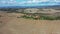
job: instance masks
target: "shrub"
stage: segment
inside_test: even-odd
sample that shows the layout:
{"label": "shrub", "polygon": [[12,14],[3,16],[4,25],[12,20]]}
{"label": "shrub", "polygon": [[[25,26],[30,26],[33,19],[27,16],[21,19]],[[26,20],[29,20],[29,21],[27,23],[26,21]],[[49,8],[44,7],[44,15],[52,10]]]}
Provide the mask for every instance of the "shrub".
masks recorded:
{"label": "shrub", "polygon": [[41,16],[41,18],[39,19],[44,20],[55,20],[56,18],[57,17],[45,16]]}
{"label": "shrub", "polygon": [[1,18],[3,16],[1,15],[0,15]]}
{"label": "shrub", "polygon": [[55,20],[60,20],[60,16],[59,16],[55,18],[57,19]]}
{"label": "shrub", "polygon": [[[43,16],[31,14],[32,15],[24,14],[26,15],[22,16],[22,18],[31,19],[38,20],[36,19],[43,20],[60,20],[60,15],[59,17],[51,16]],[[37,17],[36,18],[36,16],[37,16]]]}

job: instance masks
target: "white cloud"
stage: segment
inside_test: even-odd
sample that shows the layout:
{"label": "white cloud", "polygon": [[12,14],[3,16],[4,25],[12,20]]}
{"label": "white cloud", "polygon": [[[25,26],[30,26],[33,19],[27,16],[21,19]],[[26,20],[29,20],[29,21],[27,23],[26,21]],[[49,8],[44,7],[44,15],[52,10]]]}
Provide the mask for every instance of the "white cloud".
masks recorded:
{"label": "white cloud", "polygon": [[13,1],[15,0],[11,0],[9,1]]}
{"label": "white cloud", "polygon": [[60,0],[31,0],[28,1],[16,2],[16,0],[9,0],[7,1],[2,1],[2,3],[6,4],[4,3],[11,4],[21,4],[19,5],[28,4],[33,4],[33,3],[37,4],[43,2],[48,2],[49,1],[49,2],[53,1],[56,2],[60,1]]}
{"label": "white cloud", "polygon": [[19,2],[19,4],[30,4],[34,3],[45,2],[46,2],[50,0],[28,0],[30,1],[23,2]]}
{"label": "white cloud", "polygon": [[41,2],[46,2],[50,0],[48,0],[41,0]]}
{"label": "white cloud", "polygon": [[7,1],[2,1],[0,2],[5,4],[6,2]]}
{"label": "white cloud", "polygon": [[55,0],[55,2],[60,2],[60,0]]}
{"label": "white cloud", "polygon": [[48,0],[31,0],[34,2],[46,2],[50,0]]}

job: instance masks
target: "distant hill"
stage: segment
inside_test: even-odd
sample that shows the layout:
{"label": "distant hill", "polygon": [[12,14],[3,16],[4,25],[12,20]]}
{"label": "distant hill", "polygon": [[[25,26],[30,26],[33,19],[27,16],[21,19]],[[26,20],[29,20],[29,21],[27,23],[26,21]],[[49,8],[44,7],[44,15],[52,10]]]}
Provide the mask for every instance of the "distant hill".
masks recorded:
{"label": "distant hill", "polygon": [[60,8],[60,5],[55,5],[51,6],[12,6],[0,7],[0,9],[4,9],[5,7],[5,9],[10,8],[16,9],[17,7],[17,9],[22,8]]}
{"label": "distant hill", "polygon": [[22,9],[23,10],[29,8],[33,8],[44,9],[48,9],[46,8],[51,9],[60,10],[60,5],[56,5],[52,6],[10,6],[4,7],[0,7],[0,12],[1,10],[4,11],[14,11]]}

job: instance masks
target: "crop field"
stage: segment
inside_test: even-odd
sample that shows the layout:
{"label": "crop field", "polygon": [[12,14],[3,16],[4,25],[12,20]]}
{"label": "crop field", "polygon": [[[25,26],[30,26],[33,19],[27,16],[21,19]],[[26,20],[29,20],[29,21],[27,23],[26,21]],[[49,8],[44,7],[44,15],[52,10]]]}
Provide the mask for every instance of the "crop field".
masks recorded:
{"label": "crop field", "polygon": [[17,13],[9,13],[1,11],[0,12],[0,34],[60,34],[60,20],[36,20],[30,19],[18,18],[19,17],[20,17],[25,14]]}

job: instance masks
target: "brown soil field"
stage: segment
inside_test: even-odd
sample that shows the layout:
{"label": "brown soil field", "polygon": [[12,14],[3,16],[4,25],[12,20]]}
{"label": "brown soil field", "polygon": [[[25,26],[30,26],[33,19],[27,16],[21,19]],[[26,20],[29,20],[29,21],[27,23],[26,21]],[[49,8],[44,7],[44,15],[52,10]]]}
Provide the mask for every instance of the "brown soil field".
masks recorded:
{"label": "brown soil field", "polygon": [[60,34],[60,20],[34,20],[30,19],[18,18],[16,17],[19,17],[24,14],[16,13],[8,13],[0,12],[0,15],[3,17],[0,17],[0,34]]}

